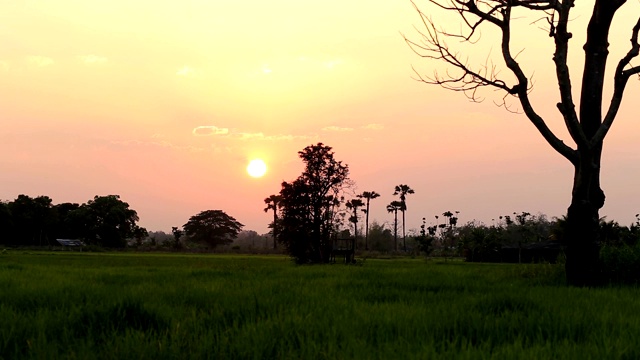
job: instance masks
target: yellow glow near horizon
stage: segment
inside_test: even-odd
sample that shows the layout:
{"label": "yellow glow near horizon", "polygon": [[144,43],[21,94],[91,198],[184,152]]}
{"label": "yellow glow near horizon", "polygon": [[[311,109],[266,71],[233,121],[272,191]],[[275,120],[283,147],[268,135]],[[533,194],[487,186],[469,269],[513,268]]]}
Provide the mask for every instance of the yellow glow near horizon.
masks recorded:
{"label": "yellow glow near horizon", "polygon": [[251,177],[258,178],[264,176],[267,170],[267,166],[265,162],[263,160],[259,159],[255,159],[250,161],[247,167],[247,172]]}

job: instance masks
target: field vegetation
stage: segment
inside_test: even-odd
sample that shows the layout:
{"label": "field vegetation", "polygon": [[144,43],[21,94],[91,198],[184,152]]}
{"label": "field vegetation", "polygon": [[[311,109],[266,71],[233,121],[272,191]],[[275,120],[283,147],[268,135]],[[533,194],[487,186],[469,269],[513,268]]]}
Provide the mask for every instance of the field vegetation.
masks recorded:
{"label": "field vegetation", "polygon": [[639,358],[640,305],[637,287],[574,288],[565,286],[563,265],[535,264],[485,264],[417,259],[367,260],[356,265],[297,266],[284,256],[266,256],[53,252],[30,252],[7,250],[0,257],[0,359],[38,358],[105,359],[149,358],[160,359],[190,358],[217,359],[388,359],[437,358],[476,359],[489,358],[528,359]]}

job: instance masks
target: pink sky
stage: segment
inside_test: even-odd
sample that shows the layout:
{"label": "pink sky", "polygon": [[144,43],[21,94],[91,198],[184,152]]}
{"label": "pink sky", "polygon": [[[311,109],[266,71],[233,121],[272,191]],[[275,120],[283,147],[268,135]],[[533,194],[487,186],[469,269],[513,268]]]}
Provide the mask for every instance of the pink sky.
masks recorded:
{"label": "pink sky", "polygon": [[[408,197],[407,228],[418,228],[422,217],[430,220],[447,210],[460,211],[461,223],[474,219],[490,223],[497,216],[525,211],[560,217],[569,203],[573,168],[544,142],[524,115],[510,113],[494,105],[503,95],[487,89],[484,103],[470,103],[463,95],[413,81],[412,65],[427,75],[440,65],[419,60],[403,42],[400,32],[413,37],[419,20],[409,1],[348,2],[335,0],[323,1],[122,1],[43,0],[1,2],[0,12],[0,200],[14,200],[19,194],[51,196],[55,202],[85,202],[95,195],[119,194],[140,215],[140,224],[150,230],[167,230],[184,224],[190,216],[207,209],[222,209],[258,233],[266,232],[271,216],[263,212],[264,198],[279,191],[281,181],[293,180],[303,169],[296,152],[317,141],[334,147],[337,159],[349,164],[358,192],[375,190],[383,195],[372,202],[372,218],[380,222],[393,221],[385,209],[397,184],[409,184],[417,193]],[[638,108],[640,81],[631,80],[618,119],[605,142],[602,182],[608,201],[600,214],[628,226],[640,210],[640,168]],[[523,39],[515,44],[527,73],[534,74],[533,104],[567,143],[571,142],[554,107],[558,99],[548,35],[524,17],[516,34]],[[612,33],[610,63],[614,65],[629,46],[631,24],[640,16],[640,2],[629,2],[618,17]],[[574,14],[571,59],[574,89],[579,89],[584,26],[590,15],[579,7]],[[470,60],[499,55],[489,30],[470,55]],[[270,168],[264,178],[249,178],[244,168],[252,158],[263,158]],[[457,29],[451,18],[439,17]]]}

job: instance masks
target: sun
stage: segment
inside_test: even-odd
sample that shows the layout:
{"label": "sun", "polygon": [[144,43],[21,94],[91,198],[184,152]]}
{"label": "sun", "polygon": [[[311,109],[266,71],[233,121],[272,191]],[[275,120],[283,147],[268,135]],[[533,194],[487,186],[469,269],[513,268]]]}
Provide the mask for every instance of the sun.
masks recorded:
{"label": "sun", "polygon": [[246,169],[247,169],[247,173],[252,177],[257,178],[262,177],[266,172],[267,171],[267,167],[264,161],[260,159],[255,159],[250,161]]}

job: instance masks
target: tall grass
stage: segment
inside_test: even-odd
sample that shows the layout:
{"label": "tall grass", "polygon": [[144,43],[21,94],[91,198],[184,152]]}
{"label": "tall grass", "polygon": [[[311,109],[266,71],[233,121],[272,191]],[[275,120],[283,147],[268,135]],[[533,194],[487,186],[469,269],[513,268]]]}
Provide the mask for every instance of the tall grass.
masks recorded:
{"label": "tall grass", "polygon": [[107,359],[151,358],[158,359],[302,359],[497,358],[512,359],[639,358],[640,349],[636,344],[640,334],[640,305],[637,288],[578,289],[565,287],[560,268],[548,265],[467,264],[458,262],[441,263],[418,260],[368,260],[364,266],[295,266],[285,257],[199,256],[195,255],[40,253],[26,254],[10,252],[0,256],[0,359],[36,358]]}

